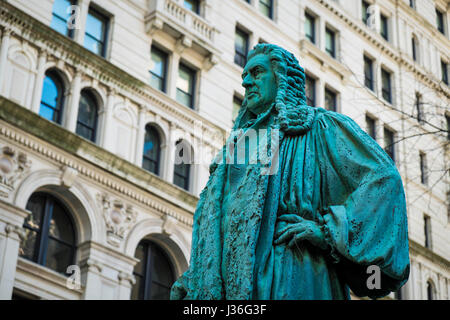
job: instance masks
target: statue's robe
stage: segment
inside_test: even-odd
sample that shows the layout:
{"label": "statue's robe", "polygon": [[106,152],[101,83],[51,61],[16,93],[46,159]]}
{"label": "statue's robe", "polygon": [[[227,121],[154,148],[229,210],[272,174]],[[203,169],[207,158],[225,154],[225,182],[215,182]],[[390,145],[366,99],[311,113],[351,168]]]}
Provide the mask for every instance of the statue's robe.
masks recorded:
{"label": "statue's robe", "polygon": [[[349,299],[349,288],[358,296],[382,297],[402,286],[409,277],[409,265],[406,205],[401,178],[392,160],[353,120],[344,115],[302,105],[305,111],[313,115],[308,130],[299,135],[281,134],[278,151],[279,159],[277,170],[271,175],[262,175],[258,165],[238,165],[221,163],[215,167],[201,196],[194,217],[192,248],[190,267],[174,285],[185,290],[185,299]],[[307,241],[300,241],[291,249],[285,243],[274,245],[278,217],[284,214],[295,214],[318,223],[326,233],[327,249],[319,249]],[[275,127],[270,112],[252,124],[252,128]],[[377,269],[381,278],[381,289],[373,288]],[[176,293],[172,288],[172,298],[183,298]],[[379,268],[367,270],[372,264]]]}

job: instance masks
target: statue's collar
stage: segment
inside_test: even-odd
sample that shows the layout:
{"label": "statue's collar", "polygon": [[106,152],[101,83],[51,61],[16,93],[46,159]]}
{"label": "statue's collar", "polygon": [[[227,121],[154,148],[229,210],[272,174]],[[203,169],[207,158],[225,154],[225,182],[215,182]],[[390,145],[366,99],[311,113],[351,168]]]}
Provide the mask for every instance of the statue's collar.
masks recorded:
{"label": "statue's collar", "polygon": [[251,118],[239,127],[243,129],[254,128],[270,125],[271,127],[282,131],[289,135],[302,135],[311,129],[315,119],[316,111],[314,108],[306,105],[300,105],[295,107],[283,106],[283,108],[279,108],[274,102],[265,112],[260,114],[255,118]]}

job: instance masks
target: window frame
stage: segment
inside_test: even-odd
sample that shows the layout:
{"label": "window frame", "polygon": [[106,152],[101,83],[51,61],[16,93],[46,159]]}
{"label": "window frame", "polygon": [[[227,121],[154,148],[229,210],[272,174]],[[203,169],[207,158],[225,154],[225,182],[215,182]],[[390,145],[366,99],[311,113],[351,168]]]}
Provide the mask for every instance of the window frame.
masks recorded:
{"label": "window frame", "polygon": [[[390,157],[395,164],[396,162],[396,156],[397,158],[395,147],[395,138],[396,132],[391,129],[385,126],[384,129],[383,134],[384,146],[384,150]],[[388,141],[387,137],[390,137],[392,141]]]}
{"label": "window frame", "polygon": [[[386,69],[382,67],[381,70],[381,82],[382,98],[387,102],[391,104],[393,104],[393,97],[392,80],[392,76],[393,76],[392,72],[391,72]],[[384,80],[385,76],[387,76],[388,84],[388,88],[385,88],[384,84]]]}
{"label": "window frame", "polygon": [[448,63],[441,59],[441,81],[445,83],[447,85],[449,85],[448,68]]}
{"label": "window frame", "polygon": [[[305,93],[306,101],[307,105],[314,107],[316,106],[317,102],[317,96],[316,92],[317,84],[317,79],[314,77],[308,74],[305,74]],[[312,92],[313,96],[311,100],[310,97],[308,97],[308,92],[306,86],[308,81],[312,82]],[[312,103],[311,105],[309,101],[313,102]]]}
{"label": "window frame", "polygon": [[368,10],[372,4],[365,0],[362,0],[361,3],[361,9],[362,17],[361,18],[363,22],[366,26],[368,26],[369,18],[370,18],[370,14],[368,14]]}
{"label": "window frame", "polygon": [[[94,124],[92,128],[87,124],[84,123],[79,120],[80,116],[80,103],[79,105],[77,119],[75,132],[78,135],[94,143],[96,143],[97,139],[98,125],[99,111],[99,105],[97,99],[94,95],[90,90],[83,89],[80,93],[80,102],[81,104],[81,99],[83,95],[83,94],[87,96],[88,100],[89,98],[95,106],[96,111],[95,114]],[[90,139],[89,137],[85,137],[79,133],[78,132],[78,127],[79,125],[86,128],[90,130],[92,130]]]}
{"label": "window frame", "polygon": [[[75,28],[71,29],[70,29],[66,26],[66,34],[63,34],[66,36],[70,38],[70,39],[74,39],[75,33]],[[52,7],[52,19],[50,23],[51,26],[53,19],[53,18],[57,18],[58,20],[63,21],[67,24],[68,21],[56,14],[55,13]],[[69,0],[67,1],[71,3],[71,6],[73,6],[77,5],[78,0]],[[54,30],[58,32],[59,32],[58,30],[51,28]],[[56,2],[53,2],[53,6],[54,4]]]}
{"label": "window frame", "polygon": [[[325,106],[324,106],[326,110],[331,111],[338,112],[338,95],[337,91],[334,90],[327,86],[325,86],[324,89],[324,102]],[[334,104],[334,108],[333,110],[328,108],[328,106],[326,106],[327,94],[332,94],[333,96]]]}
{"label": "window frame", "polygon": [[[33,249],[33,256],[32,260],[24,256],[23,258],[31,261],[51,270],[67,276],[66,272],[63,273],[46,266],[48,256],[47,255],[49,243],[50,239],[69,247],[71,255],[69,265],[75,264],[78,239],[78,236],[74,219],[71,212],[65,204],[59,199],[50,193],[37,191],[33,193],[27,201],[27,206],[32,197],[43,197],[44,199],[43,209],[39,229],[34,228],[28,225],[26,219],[23,224],[23,229],[28,229],[36,233],[36,242]],[[70,244],[60,239],[55,238],[49,234],[50,224],[53,215],[53,211],[55,203],[63,209],[64,213],[69,220],[71,224],[73,231],[74,244]]]}
{"label": "window frame", "polygon": [[417,36],[414,34],[412,34],[411,38],[412,56],[413,61],[418,62],[419,62],[419,51],[420,53],[419,42]]}
{"label": "window frame", "polygon": [[[232,100],[233,105],[232,114],[232,124],[234,125],[235,122],[239,113],[241,107],[244,99],[243,99],[239,96],[236,94],[234,94],[233,97],[233,102]],[[239,105],[240,107],[237,112],[238,113],[234,114],[235,106],[235,105]]]}
{"label": "window frame", "polygon": [[421,184],[425,185],[426,187],[428,184],[428,176],[427,159],[426,154],[422,152],[419,152],[420,164],[420,170],[421,174],[420,176],[421,180]]}
{"label": "window frame", "polygon": [[[326,26],[325,29],[325,52],[329,54],[332,58],[336,59],[337,57],[337,32],[328,26]],[[329,47],[328,49],[327,40],[327,34],[331,34],[332,36],[331,35],[332,43],[331,41],[332,46],[331,51]]]}
{"label": "window frame", "polygon": [[195,110],[195,95],[197,76],[197,71],[194,69],[188,66],[180,60],[178,67],[178,78],[180,75],[180,70],[183,69],[192,76],[191,86],[190,91],[191,89],[191,93],[187,92],[185,92],[177,86],[176,88],[176,92],[180,91],[180,92],[185,94],[189,96],[190,97],[190,101],[189,105],[186,105],[182,103],[176,99],[179,103],[184,105],[191,109]]}
{"label": "window frame", "polygon": [[191,10],[185,6],[186,1],[190,1],[188,0],[183,0],[183,4],[182,5],[184,9],[185,7],[185,9],[195,13],[195,14],[200,15],[201,1],[202,0],[193,0],[196,4],[195,10]]}
{"label": "window frame", "polygon": [[[305,11],[305,36],[312,44],[316,44],[317,40],[316,33],[316,16],[307,11]],[[310,37],[306,32],[306,24],[307,22],[311,22],[311,26],[312,34]],[[311,38],[312,36],[312,40]]]}
{"label": "window frame", "polygon": [[152,70],[149,70],[150,75],[153,76],[157,77],[158,79],[162,80],[162,88],[160,89],[156,88],[150,84],[150,86],[162,92],[167,93],[167,84],[168,70],[169,54],[163,50],[159,49],[159,47],[153,45],[151,46],[150,55],[150,59],[152,59],[152,55],[153,51],[159,55],[161,55],[164,59],[163,77],[162,78],[158,75],[152,72]]}
{"label": "window frame", "polygon": [[[158,131],[152,124],[147,124],[145,127],[144,141],[144,145],[143,148],[145,148],[146,139],[148,131],[153,131],[155,134],[158,140],[157,153],[157,159],[153,159],[147,156],[146,155],[145,150],[143,151],[142,164],[142,168],[146,170],[159,176],[160,175],[161,163],[161,142],[162,142],[160,133]],[[153,171],[149,169],[144,167],[145,161],[145,160],[149,161],[155,164],[155,171]]]}
{"label": "window frame", "polygon": [[[364,63],[364,83],[367,88],[374,92],[375,92],[375,79],[374,64],[374,60],[365,54],[363,57]],[[369,78],[366,72],[366,67],[367,65],[370,69],[370,73]]]}
{"label": "window frame", "polygon": [[446,28],[445,17],[445,13],[438,8],[436,6],[436,27],[439,32],[444,35],[446,35],[445,28]]}
{"label": "window frame", "polygon": [[[377,130],[376,119],[371,116],[367,114],[366,115],[366,126],[368,135],[371,136],[376,142],[377,136]],[[369,124],[373,124],[373,128],[371,125]]]}
{"label": "window frame", "polygon": [[[187,141],[183,140],[178,140],[175,145],[175,152],[179,152],[177,148],[178,144],[184,144],[183,149],[183,157],[184,159],[184,154],[186,147],[190,152],[189,156],[191,163],[186,163],[174,164],[173,171],[173,184],[189,192],[191,189],[192,178],[193,152],[194,152],[192,147]],[[176,168],[177,168],[181,165],[183,165],[187,166],[187,172],[186,176],[184,176],[176,172]],[[180,185],[175,182],[175,177],[176,177],[184,179],[184,185],[182,186]]]}
{"label": "window frame", "polygon": [[50,69],[45,72],[45,76],[43,80],[45,82],[45,78],[49,77],[58,89],[59,86],[58,97],[56,103],[57,106],[59,106],[59,109],[53,107],[49,105],[42,100],[44,92],[45,84],[43,84],[41,94],[39,113],[40,116],[43,117],[40,113],[42,104],[46,107],[51,109],[57,112],[57,117],[55,120],[51,120],[44,117],[44,118],[57,124],[62,125],[63,115],[64,111],[65,97],[65,84],[58,72],[54,70]]}
{"label": "window frame", "polygon": [[[133,276],[141,277],[143,281],[140,283],[140,287],[138,289],[138,300],[149,300],[151,293],[151,284],[156,281],[153,280],[153,272],[152,274],[153,260],[154,256],[153,255],[154,251],[160,251],[166,260],[169,266],[169,270],[168,270],[172,277],[172,286],[176,279],[175,268],[169,255],[164,248],[155,242],[149,239],[141,240],[136,248],[136,250],[140,244],[141,245],[145,246],[144,250],[145,254],[145,260],[143,268],[144,270],[144,274],[140,274],[133,268]],[[165,286],[159,282],[158,285]],[[169,289],[169,295],[170,293],[170,286]]]}
{"label": "window frame", "polygon": [[[88,32],[87,25],[86,25],[84,37],[86,38],[87,36],[93,40],[102,44],[102,48],[101,53],[97,53],[85,47],[85,45],[83,42],[83,46],[88,50],[104,58],[106,58],[107,49],[111,17],[100,10],[93,6],[90,6],[87,15],[92,15],[98,19],[99,20],[103,22],[103,27],[104,31],[103,38],[103,42],[97,39]],[[84,42],[86,41],[85,39]]]}
{"label": "window frame", "polygon": [[[234,57],[234,63],[243,68],[244,68],[247,62],[247,59],[249,50],[250,34],[246,31],[238,26],[236,26],[235,31],[235,36]],[[236,44],[237,37],[238,35],[244,38],[245,42],[245,52],[240,52],[237,47]],[[240,58],[242,60],[243,64],[243,65],[239,62]]]}
{"label": "window frame", "polygon": [[389,21],[389,17],[381,12],[380,13],[380,36],[388,42],[390,41],[390,34]]}
{"label": "window frame", "polygon": [[[265,2],[262,1],[264,0],[259,0],[259,5],[258,3],[259,8],[259,12],[268,18],[272,20],[274,19],[274,0],[267,0],[271,2],[270,3],[268,6]],[[265,7],[269,11],[269,15],[264,14],[261,10],[261,6]]]}
{"label": "window frame", "polygon": [[425,214],[424,215],[424,236],[425,234],[424,244],[425,248],[432,250],[432,232],[431,217]]}

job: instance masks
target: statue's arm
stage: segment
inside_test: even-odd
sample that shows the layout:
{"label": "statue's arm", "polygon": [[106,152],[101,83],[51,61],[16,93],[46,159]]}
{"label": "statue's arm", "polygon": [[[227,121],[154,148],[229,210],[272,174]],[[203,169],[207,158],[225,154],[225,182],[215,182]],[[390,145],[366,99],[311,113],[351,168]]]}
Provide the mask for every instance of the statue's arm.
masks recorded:
{"label": "statue's arm", "polygon": [[362,295],[374,296],[374,291],[368,290],[366,283],[368,277],[367,268],[372,265],[379,267],[385,279],[384,283],[385,287],[377,294],[386,294],[402,285],[407,280],[409,273],[409,262],[406,205],[405,197],[401,178],[393,162],[375,141],[371,138],[351,119],[339,114],[332,113],[324,115],[318,134],[317,147],[320,159],[322,180],[324,184],[322,197],[324,205],[323,218],[331,245],[336,251],[340,259],[341,270],[350,287]]}

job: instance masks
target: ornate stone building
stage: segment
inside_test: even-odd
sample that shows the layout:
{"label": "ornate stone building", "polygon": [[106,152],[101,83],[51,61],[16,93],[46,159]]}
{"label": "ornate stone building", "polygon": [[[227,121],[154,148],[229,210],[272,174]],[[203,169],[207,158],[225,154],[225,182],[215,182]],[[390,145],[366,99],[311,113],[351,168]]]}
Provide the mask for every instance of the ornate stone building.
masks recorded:
{"label": "ornate stone building", "polygon": [[[450,299],[449,125],[450,4],[445,0],[150,0],[0,0],[0,299],[135,299],[166,298],[171,284],[188,266],[193,215],[199,193],[208,179],[208,163],[221,146],[243,98],[240,75],[249,49],[259,41],[279,44],[295,54],[307,72],[307,103],[350,115],[391,155],[401,173],[407,195],[411,266],[409,282],[391,298],[408,299]],[[195,161],[190,165],[179,161],[179,157]]]}

